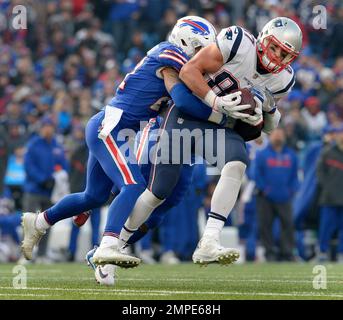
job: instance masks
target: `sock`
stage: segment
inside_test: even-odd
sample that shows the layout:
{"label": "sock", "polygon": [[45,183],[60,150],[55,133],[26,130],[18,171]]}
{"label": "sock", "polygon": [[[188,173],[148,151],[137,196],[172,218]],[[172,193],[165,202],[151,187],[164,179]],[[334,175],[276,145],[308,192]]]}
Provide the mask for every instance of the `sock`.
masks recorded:
{"label": "sock", "polygon": [[116,236],[112,235],[104,235],[101,241],[100,246],[100,247],[105,248],[113,246],[117,246],[118,244],[118,238]]}
{"label": "sock", "polygon": [[233,161],[227,163],[223,168],[221,172],[221,176],[219,180],[212,196],[211,203],[211,212],[218,214],[226,219],[235,205],[241,185],[246,166],[246,165],[239,161]]}
{"label": "sock", "polygon": [[[224,226],[226,218],[222,216],[221,216],[222,218],[210,216],[214,213],[210,213],[209,215],[210,215],[207,221],[203,236],[205,237],[206,236],[214,237],[219,239],[220,233]],[[219,216],[221,215],[214,214],[215,215]]]}
{"label": "sock", "polygon": [[124,226],[121,231],[120,234],[119,239],[125,242],[126,244],[130,238],[134,233],[134,232],[138,230],[132,230],[128,229],[124,224]]}
{"label": "sock", "polygon": [[133,244],[135,243],[145,236],[149,230],[150,229],[146,228],[143,224],[143,226],[139,228],[139,229],[135,231],[127,241],[128,244]]}
{"label": "sock", "polygon": [[47,229],[51,227],[51,226],[47,221],[46,216],[46,212],[40,212],[37,217],[35,225],[38,230],[43,232],[47,230]]}
{"label": "sock", "polygon": [[[127,185],[121,188],[121,192],[117,196],[111,204],[108,211],[107,221],[106,223],[105,232],[110,232],[119,235],[122,229],[130,214],[132,214],[134,206],[138,198],[144,190],[145,186],[141,184],[130,184],[132,185]],[[129,227],[130,230],[134,230],[138,228],[139,224],[136,228]]]}
{"label": "sock", "polygon": [[165,201],[158,198],[150,191],[146,189],[137,200],[132,212],[124,225],[130,230],[137,230],[139,226],[141,226],[148,218],[155,208]]}

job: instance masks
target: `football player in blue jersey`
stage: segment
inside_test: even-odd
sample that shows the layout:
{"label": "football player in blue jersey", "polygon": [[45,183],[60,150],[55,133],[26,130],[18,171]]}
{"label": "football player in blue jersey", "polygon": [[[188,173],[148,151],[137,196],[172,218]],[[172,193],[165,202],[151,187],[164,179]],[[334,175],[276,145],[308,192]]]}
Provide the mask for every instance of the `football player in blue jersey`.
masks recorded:
{"label": "football player in blue jersey", "polygon": [[[120,249],[122,245],[118,238],[119,233],[132,210],[137,199],[145,189],[145,181],[140,171],[131,143],[142,122],[157,116],[164,102],[171,98],[180,97],[176,105],[183,111],[201,119],[220,124],[226,121],[226,116],[204,104],[197,98],[183,84],[179,83],[175,86],[175,78],[182,67],[198,50],[215,42],[216,33],[214,27],[207,21],[199,17],[186,17],[179,20],[176,29],[174,29],[168,42],[163,42],[151,49],[131,73],[127,74],[117,90],[115,96],[105,108],[90,119],[86,128],[86,140],[89,151],[89,156],[87,170],[87,184],[84,192],[68,195],[52,207],[38,214],[30,212],[24,213],[22,221],[24,232],[22,250],[26,259],[32,259],[32,252],[34,247],[49,228],[57,222],[75,215],[101,206],[109,197],[113,185],[120,191],[118,195],[109,207],[108,217],[103,238],[93,257],[95,263],[100,264],[110,263],[124,267],[132,267],[140,263],[140,259],[132,256],[123,254]],[[243,117],[247,115],[239,112],[250,107],[249,105],[240,106],[239,94],[235,93],[227,96],[223,103]]]}
{"label": "football player in blue jersey", "polygon": [[[226,128],[224,137],[220,137],[216,126],[207,122],[202,122],[183,112],[174,106],[169,109],[164,121],[160,142],[162,150],[164,141],[163,136],[165,131],[167,138],[173,130],[201,128],[200,138],[206,136],[206,129],[212,129],[213,134],[211,138],[212,148],[198,148],[206,160],[214,155],[224,154],[225,161],[216,164],[222,174],[212,196],[210,213],[204,233],[193,255],[193,261],[200,264],[215,263],[229,264],[238,259],[240,253],[235,249],[222,247],[219,240],[221,231],[230,212],[233,208],[237,198],[248,160],[244,139],[247,132],[261,132],[260,122],[264,121],[263,131],[268,134],[279,124],[280,114],[276,107],[276,102],[291,90],[295,81],[294,73],[290,65],[299,54],[302,46],[302,32],[298,25],[289,18],[279,17],[268,22],[261,31],[257,39],[244,29],[238,26],[225,27],[219,34],[216,43],[208,46],[202,50],[183,66],[180,72],[180,78],[195,94],[204,100],[214,110],[220,110],[232,118],[241,120],[241,122],[234,121],[232,128]],[[169,196],[179,178],[182,164],[172,162],[174,150],[158,163],[154,164],[148,187],[137,200],[132,213],[119,236],[124,241],[128,241],[130,233],[134,232],[151,213],[158,206]],[[250,86],[256,103],[255,115],[242,117],[237,109],[230,104],[232,97],[231,91]],[[203,139],[196,138],[192,146],[196,149],[198,140],[203,145]],[[177,106],[180,96],[176,93],[172,98]],[[237,123],[243,123],[244,130],[238,133]],[[180,153],[180,146],[176,146],[175,151]],[[173,84],[173,90],[181,84]],[[221,150],[217,146],[216,141],[220,142]],[[163,163],[170,163],[166,167]]]}
{"label": "football player in blue jersey", "polygon": [[[193,166],[189,165],[184,165],[181,172],[179,181],[171,194],[162,205],[156,208],[148,219],[130,238],[128,244],[130,245],[135,243],[145,236],[149,230],[152,230],[161,224],[167,212],[173,207],[179,204],[185,195],[192,181],[193,175]],[[149,154],[156,143],[159,133],[160,124],[164,120],[160,117],[150,119],[150,120],[143,130],[137,134],[135,151],[137,159],[137,162],[140,166],[141,172],[146,181],[149,181],[149,179],[151,168],[151,162],[149,161]],[[86,258],[87,264],[94,269],[96,282],[103,285],[114,285],[116,279],[115,270],[117,266],[112,264],[96,265],[93,260],[93,257],[97,247],[95,247],[87,253]],[[89,215],[83,218],[83,223],[88,219]],[[116,190],[112,190],[116,194]]]}

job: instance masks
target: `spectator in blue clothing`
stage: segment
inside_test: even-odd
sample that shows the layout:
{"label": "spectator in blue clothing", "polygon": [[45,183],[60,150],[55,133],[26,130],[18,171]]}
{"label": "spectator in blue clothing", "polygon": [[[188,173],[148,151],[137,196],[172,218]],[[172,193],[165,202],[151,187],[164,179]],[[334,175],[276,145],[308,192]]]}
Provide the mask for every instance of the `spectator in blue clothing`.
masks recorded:
{"label": "spectator in blue clothing", "polygon": [[[57,142],[55,135],[55,124],[53,119],[49,116],[44,116],[41,120],[41,127],[38,135],[34,136],[28,143],[26,153],[24,157],[24,166],[26,174],[24,189],[23,210],[34,212],[42,211],[51,206],[51,196],[54,185],[54,181],[53,174],[56,166],[62,167],[64,170],[68,170],[68,168],[63,147]],[[42,257],[46,254],[47,236],[46,239],[41,242],[38,252],[38,257]]]}
{"label": "spectator in blue clothing", "polygon": [[256,202],[255,187],[255,159],[257,151],[264,149],[267,142],[265,138],[259,137],[258,139],[248,142],[247,146],[249,153],[250,163],[246,171],[246,182],[242,188],[238,206],[239,218],[239,232],[240,240],[243,240],[245,247],[245,257],[246,261],[255,261],[256,257],[256,248],[258,233]]}
{"label": "spectator in blue clothing", "polygon": [[14,244],[19,245],[20,241],[20,237],[17,229],[20,225],[21,221],[21,213],[14,210],[14,202],[9,195],[5,193],[4,196],[0,196],[0,262],[12,262],[18,260],[18,252],[11,245],[11,243],[16,243]]}
{"label": "spectator in blue clothing", "polygon": [[302,168],[304,178],[300,186],[294,202],[294,214],[296,234],[296,239],[299,256],[307,261],[313,258],[315,254],[315,241],[314,232],[318,229],[319,223],[319,188],[316,174],[317,162],[322,151],[333,143],[334,129],[333,125],[325,128],[322,134],[322,140],[311,143],[307,148],[305,152]]}
{"label": "spectator in blue clothing", "polygon": [[14,152],[9,158],[5,178],[5,185],[9,190],[12,197],[14,201],[16,211],[22,211],[23,186],[25,181],[24,158],[24,154],[25,150],[24,146],[20,145],[15,148]]}
{"label": "spectator in blue clothing", "polygon": [[[298,169],[296,153],[285,145],[285,134],[284,129],[280,127],[273,131],[270,136],[270,141],[267,147],[256,154],[255,173],[255,177],[256,187],[258,191],[257,200],[258,223],[261,243],[265,250],[265,256],[267,261],[273,261],[277,260],[286,261],[293,261],[294,233],[292,213],[292,200],[298,186],[297,168]],[[280,244],[279,253],[275,247],[273,237],[272,228],[275,217],[279,217],[281,225]]]}
{"label": "spectator in blue clothing", "polygon": [[322,150],[317,166],[317,177],[320,190],[319,196],[320,212],[319,242],[320,248],[320,255],[319,260],[324,261],[328,261],[328,255],[329,243],[336,231],[338,234],[338,261],[343,264],[343,199],[342,195],[343,183],[343,122],[340,127],[336,128],[334,136],[335,143]]}

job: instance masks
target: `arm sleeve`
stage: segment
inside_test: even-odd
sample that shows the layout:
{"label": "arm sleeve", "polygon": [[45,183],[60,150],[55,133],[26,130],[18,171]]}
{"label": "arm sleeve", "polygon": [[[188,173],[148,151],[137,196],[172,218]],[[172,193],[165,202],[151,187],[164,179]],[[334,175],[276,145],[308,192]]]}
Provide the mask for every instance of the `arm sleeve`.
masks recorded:
{"label": "arm sleeve", "polygon": [[177,108],[178,108],[183,112],[190,115],[203,120],[208,120],[212,112],[212,108],[201,102],[201,100],[194,95],[184,84],[178,83],[171,89],[170,94]]}
{"label": "arm sleeve", "polygon": [[264,125],[262,130],[267,134],[270,134],[274,129],[278,127],[279,122],[281,118],[281,116],[280,112],[276,109],[275,110],[273,113],[265,113],[264,111],[263,115]]}

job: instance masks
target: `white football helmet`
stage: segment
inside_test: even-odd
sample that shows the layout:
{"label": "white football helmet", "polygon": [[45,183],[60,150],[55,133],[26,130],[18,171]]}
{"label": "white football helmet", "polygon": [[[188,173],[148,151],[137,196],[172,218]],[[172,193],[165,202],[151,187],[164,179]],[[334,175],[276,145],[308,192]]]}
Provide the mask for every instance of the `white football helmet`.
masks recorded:
{"label": "white football helmet", "polygon": [[[262,64],[269,72],[278,73],[287,67],[299,55],[302,45],[302,31],[296,22],[286,17],[278,17],[271,20],[264,26],[257,39],[257,54]],[[281,59],[273,54],[273,50],[271,50],[271,45],[279,46],[287,54]]]}
{"label": "white football helmet", "polygon": [[195,56],[195,49],[198,47],[205,47],[215,42],[216,40],[216,31],[213,25],[205,19],[197,16],[186,16],[178,20],[171,33],[168,39],[169,42],[179,47],[190,57]]}

